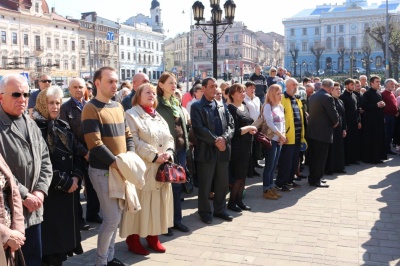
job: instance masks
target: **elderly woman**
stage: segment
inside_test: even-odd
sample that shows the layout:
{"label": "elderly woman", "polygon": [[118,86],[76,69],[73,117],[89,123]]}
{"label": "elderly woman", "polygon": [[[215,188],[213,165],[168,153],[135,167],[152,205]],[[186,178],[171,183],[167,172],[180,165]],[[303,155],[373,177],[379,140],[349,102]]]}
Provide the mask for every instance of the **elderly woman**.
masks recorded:
{"label": "elderly woman", "polygon": [[[186,169],[186,154],[189,148],[188,134],[187,130],[185,113],[178,100],[174,95],[177,85],[175,76],[172,73],[164,72],[159,79],[157,87],[157,99],[158,103],[157,110],[167,123],[171,134],[173,136],[175,143],[174,151],[176,152],[178,162]],[[182,224],[181,194],[182,188],[181,184],[172,184],[173,195],[174,199],[174,229],[184,232],[189,232],[189,228]],[[172,231],[168,231],[168,235],[173,235]],[[199,92],[195,91],[196,99]],[[188,108],[190,103],[189,103],[187,107]]]}
{"label": "elderly woman", "polygon": [[81,145],[74,136],[73,132],[69,128],[67,123],[59,119],[60,110],[63,94],[62,90],[58,86],[53,86],[40,92],[37,98],[36,105],[33,112],[33,117],[41,131],[44,139],[49,147],[50,157],[53,168],[53,177],[47,196],[44,201],[44,215],[42,225],[42,255],[43,265],[61,265],[70,255],[83,253],[79,228],[79,221],[77,213],[77,209],[79,198],[74,192],[78,187],[78,181],[82,178],[82,174],[81,170],[82,166],[81,158],[77,153]]}
{"label": "elderly woman", "polygon": [[269,76],[267,78],[267,87],[269,88],[271,85],[276,84],[279,78],[279,77],[276,76],[277,72],[277,69],[273,67],[271,67],[269,71]]}
{"label": "elderly woman", "polygon": [[[13,252],[21,248],[25,240],[24,232],[25,234],[24,220],[22,202],[18,187],[11,171],[0,153],[0,187],[1,191],[0,196],[0,230],[3,249],[9,249],[11,253],[7,252],[7,260],[10,259],[9,255]],[[6,265],[5,262],[0,259],[0,265]]]}
{"label": "elderly woman", "polygon": [[159,182],[155,179],[157,171],[160,165],[171,158],[171,154],[169,150],[174,148],[174,140],[171,134],[167,123],[159,113],[155,110],[157,106],[156,89],[153,85],[147,83],[139,86],[132,100],[132,108],[126,111],[125,116],[133,137],[135,145],[136,153],[142,158],[146,165],[145,180],[145,184],[142,190],[137,190],[137,194],[142,208],[138,213],[123,212],[120,234],[121,237],[127,237],[126,242],[130,251],[142,255],[148,255],[149,253],[142,245],[140,241],[140,237],[146,237],[148,245],[157,252],[165,252],[166,250],[159,241],[158,235],[163,234],[168,232],[168,228],[173,226],[173,197],[171,184]]}
{"label": "elderly woman", "polygon": [[234,135],[231,141],[231,159],[229,163],[229,170],[231,177],[234,181],[231,188],[229,203],[227,208],[236,212],[240,212],[243,210],[251,210],[251,207],[244,204],[242,200],[246,177],[248,172],[250,161],[252,157],[252,143],[253,139],[252,135],[257,132],[257,127],[250,125],[254,122],[244,102],[245,94],[245,90],[242,84],[235,83],[235,84],[231,86],[229,92],[230,104],[228,105],[228,109],[234,120],[235,128]]}

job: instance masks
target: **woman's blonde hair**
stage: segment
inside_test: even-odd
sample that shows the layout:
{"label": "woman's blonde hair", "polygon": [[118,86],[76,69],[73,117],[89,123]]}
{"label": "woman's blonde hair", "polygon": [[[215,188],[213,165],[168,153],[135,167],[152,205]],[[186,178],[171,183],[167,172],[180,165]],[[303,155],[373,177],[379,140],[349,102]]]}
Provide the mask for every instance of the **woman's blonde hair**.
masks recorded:
{"label": "woman's blonde hair", "polygon": [[279,104],[279,102],[274,102],[275,100],[274,96],[279,90],[282,91],[282,90],[281,86],[277,84],[272,84],[268,89],[265,101],[265,103],[272,105],[270,106]]}
{"label": "woman's blonde hair", "polygon": [[[156,87],[149,83],[145,83],[145,84],[140,85],[136,91],[136,92],[133,98],[132,99],[132,106],[139,105],[140,105],[140,101],[141,95],[144,89],[148,87],[149,88],[156,94]],[[151,106],[155,109],[156,108],[158,104],[157,98],[155,95],[155,100],[153,106]]]}
{"label": "woman's blonde hair", "polygon": [[271,67],[269,71],[269,76],[272,76],[272,72],[275,72],[276,74],[277,70],[275,67]]}

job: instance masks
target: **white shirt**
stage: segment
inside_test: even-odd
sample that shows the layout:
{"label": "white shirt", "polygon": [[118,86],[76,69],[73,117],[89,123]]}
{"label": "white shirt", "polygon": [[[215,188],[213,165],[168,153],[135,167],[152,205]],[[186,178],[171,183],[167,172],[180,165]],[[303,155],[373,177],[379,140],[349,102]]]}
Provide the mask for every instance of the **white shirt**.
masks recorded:
{"label": "white shirt", "polygon": [[196,100],[196,98],[194,98],[189,102],[188,103],[186,106],[186,109],[188,112],[190,116],[191,109],[191,105],[195,102],[199,100]]}
{"label": "white shirt", "polygon": [[245,102],[250,114],[250,117],[255,121],[259,117],[260,113],[260,109],[261,105],[260,100],[257,96],[254,96],[252,100],[246,93],[245,96],[244,102]]}

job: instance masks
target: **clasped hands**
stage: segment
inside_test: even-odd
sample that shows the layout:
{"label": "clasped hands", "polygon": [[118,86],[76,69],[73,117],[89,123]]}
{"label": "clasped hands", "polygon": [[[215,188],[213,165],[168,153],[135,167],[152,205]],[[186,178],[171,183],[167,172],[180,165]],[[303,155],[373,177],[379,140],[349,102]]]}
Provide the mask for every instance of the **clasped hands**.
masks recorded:
{"label": "clasped hands", "polygon": [[12,230],[9,238],[3,248],[5,249],[5,248],[9,247],[11,248],[11,252],[14,252],[20,248],[21,248],[22,245],[24,245],[25,237],[22,233],[16,230]]}
{"label": "clasped hands", "polygon": [[25,200],[23,200],[23,204],[28,210],[30,212],[36,211],[38,209],[43,205],[44,197],[44,193],[40,191],[36,190],[31,193],[29,191],[28,194],[26,196]]}

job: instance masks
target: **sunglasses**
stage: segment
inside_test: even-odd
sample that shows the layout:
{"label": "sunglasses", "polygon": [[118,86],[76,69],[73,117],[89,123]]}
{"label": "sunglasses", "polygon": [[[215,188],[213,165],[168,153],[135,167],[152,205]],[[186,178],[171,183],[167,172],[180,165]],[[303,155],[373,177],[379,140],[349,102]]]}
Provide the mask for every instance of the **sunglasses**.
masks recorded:
{"label": "sunglasses", "polygon": [[1,93],[4,94],[8,94],[12,96],[14,98],[21,98],[19,97],[24,96],[24,98],[26,98],[30,97],[30,93],[22,93],[18,92],[14,92],[12,93]]}
{"label": "sunglasses", "polygon": [[51,80],[41,80],[42,83],[51,83],[53,81]]}

